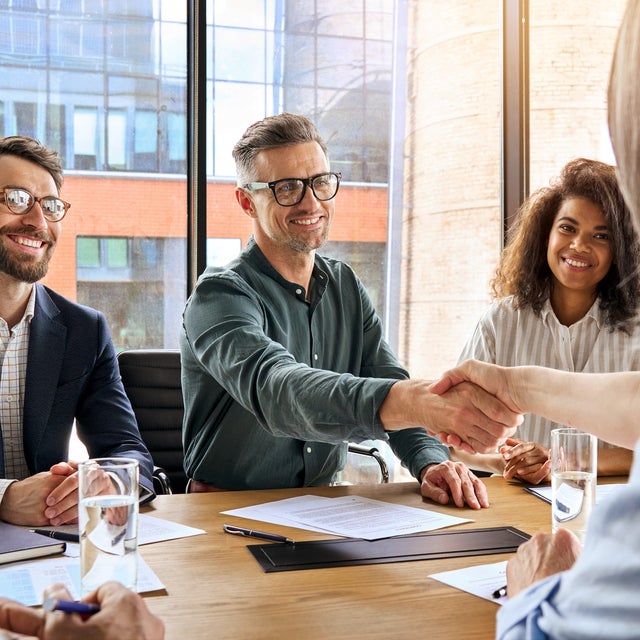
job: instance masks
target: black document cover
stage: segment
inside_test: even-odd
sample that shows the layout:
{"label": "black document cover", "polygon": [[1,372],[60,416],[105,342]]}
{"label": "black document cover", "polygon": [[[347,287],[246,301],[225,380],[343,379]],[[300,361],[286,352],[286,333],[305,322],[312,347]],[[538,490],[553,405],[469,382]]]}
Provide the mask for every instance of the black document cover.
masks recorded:
{"label": "black document cover", "polygon": [[302,542],[294,544],[285,543],[249,545],[249,549],[265,572],[269,572],[397,562],[464,556],[486,555],[515,552],[520,544],[529,539],[530,535],[511,527],[499,527],[428,533],[424,533],[380,539],[372,541],[352,538]]}
{"label": "black document cover", "polygon": [[34,533],[21,527],[2,522],[0,522],[0,564],[46,556],[64,552],[66,547],[65,543],[45,536]]}

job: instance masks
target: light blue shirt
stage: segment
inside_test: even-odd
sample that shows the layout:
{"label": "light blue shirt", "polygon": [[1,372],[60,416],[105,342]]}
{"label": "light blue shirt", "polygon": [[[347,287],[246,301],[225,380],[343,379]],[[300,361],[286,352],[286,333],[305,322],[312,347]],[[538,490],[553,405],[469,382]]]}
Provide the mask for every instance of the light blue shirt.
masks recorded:
{"label": "light blue shirt", "polygon": [[617,490],[595,508],[591,516],[583,551],[572,569],[538,582],[505,604],[498,613],[496,637],[500,640],[580,639],[589,640],[629,640],[640,637],[640,440],[636,446],[634,465],[627,486]]}

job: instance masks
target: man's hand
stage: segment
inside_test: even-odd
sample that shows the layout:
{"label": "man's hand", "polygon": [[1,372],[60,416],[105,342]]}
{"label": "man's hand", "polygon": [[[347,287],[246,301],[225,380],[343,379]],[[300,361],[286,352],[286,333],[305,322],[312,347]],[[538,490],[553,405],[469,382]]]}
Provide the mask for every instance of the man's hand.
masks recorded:
{"label": "man's hand", "polygon": [[453,387],[465,381],[478,385],[497,398],[512,411],[518,414],[523,414],[522,403],[519,397],[518,368],[500,366],[475,360],[468,360],[457,367],[443,373],[440,379],[431,386],[432,393],[442,394]]}
{"label": "man's hand", "polygon": [[446,461],[441,463],[428,466],[422,472],[421,492],[422,496],[430,499],[440,504],[448,504],[451,498],[457,507],[469,506],[474,509],[487,508],[489,503],[486,487],[463,462]]}
{"label": "man's hand", "polygon": [[508,437],[513,435],[517,426],[522,423],[522,416],[482,387],[459,379],[456,384],[442,383],[438,382],[434,385],[424,380],[407,379],[399,381],[392,385],[379,409],[379,416],[385,430],[391,431],[420,426],[432,435],[442,433],[451,434],[454,439],[463,443],[464,449],[470,453],[496,453],[499,445]]}
{"label": "man's hand", "polygon": [[434,394],[441,399],[441,403],[432,403],[430,420],[433,425],[437,425],[437,432],[445,432],[453,437],[460,448],[470,453],[495,453],[499,444],[514,433],[517,426],[523,421],[519,414],[515,414],[498,399],[479,386],[469,382],[461,382],[441,394]]}
{"label": "man's hand", "polygon": [[509,438],[499,450],[506,463],[503,475],[504,479],[512,479],[516,478],[532,484],[537,484],[551,480],[551,471],[550,450],[535,442],[526,442]]}
{"label": "man's hand", "polygon": [[77,475],[78,463],[71,461],[58,463],[50,468],[50,472],[54,475],[62,476],[66,479],[56,487],[46,499],[47,508],[44,513],[49,519],[49,524],[55,526],[63,524],[78,523],[78,477]]}
{"label": "man's hand", "polygon": [[571,532],[565,529],[559,529],[555,534],[543,533],[537,533],[528,541],[520,545],[516,554],[507,564],[507,591],[510,598],[515,596],[530,585],[551,575],[571,568],[581,551],[582,546],[577,537]]}
{"label": "man's hand", "polygon": [[[522,423],[522,404],[517,392],[519,385],[517,378],[517,369],[490,364],[474,360],[467,360],[459,366],[444,373],[440,379],[431,385],[431,392],[440,395],[446,394],[464,383],[469,382],[479,386],[496,399],[508,410],[518,415],[519,419],[516,426]],[[469,453],[491,453],[488,449],[481,450],[469,439],[469,435],[459,430],[440,429],[437,435],[444,444],[458,448]],[[513,428],[505,437],[514,435]]]}
{"label": "man's hand", "polygon": [[77,488],[77,462],[62,462],[52,466],[49,472],[40,472],[20,481],[13,482],[6,490],[0,504],[0,520],[23,526],[35,526],[58,525],[77,522],[78,493]]}
{"label": "man's hand", "polygon": [[[17,638],[16,634],[24,634],[25,637],[31,637],[42,638],[44,631],[44,616],[42,611],[27,607],[12,600],[6,598],[0,597],[0,640]],[[3,630],[11,632],[12,633],[4,635]]]}
{"label": "man's hand", "polygon": [[8,486],[0,503],[0,520],[18,525],[29,526],[42,526],[56,523],[51,521],[44,512],[47,508],[46,501],[50,494],[66,480],[65,476],[53,474],[49,472],[41,472],[20,481],[14,482]]}
{"label": "man's hand", "polygon": [[[47,613],[45,620],[45,631],[47,640],[84,640],[88,638],[100,638],[104,640],[162,640],[164,636],[164,625],[162,621],[150,613],[143,599],[136,593],[115,582],[107,582],[82,600],[99,604],[102,609],[84,621],[80,615],[57,612]],[[45,590],[45,597],[69,599],[69,595],[61,584],[56,584]]]}

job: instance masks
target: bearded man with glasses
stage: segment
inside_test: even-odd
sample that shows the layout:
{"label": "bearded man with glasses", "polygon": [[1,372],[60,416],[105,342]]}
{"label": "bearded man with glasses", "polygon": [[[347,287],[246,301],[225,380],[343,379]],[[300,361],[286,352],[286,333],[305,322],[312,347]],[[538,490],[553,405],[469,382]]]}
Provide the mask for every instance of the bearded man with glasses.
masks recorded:
{"label": "bearded man with glasses", "polygon": [[124,456],[138,459],[140,466],[140,497],[144,500],[153,497],[151,456],[142,441],[132,409],[123,388],[113,346],[105,318],[101,313],[70,301],[37,282],[45,276],[61,230],[61,222],[71,205],[58,197],[63,178],[59,155],[32,138],[12,136],[0,140],[0,520],[30,526],[57,525],[77,521],[77,463],[68,459],[69,440],[75,419],[78,434],[91,457]]}
{"label": "bearded man with glasses", "polygon": [[348,442],[387,438],[396,454],[420,482],[422,495],[438,502],[478,508],[489,506],[485,485],[463,464],[449,461],[448,449],[426,431],[465,433],[465,441],[485,451],[510,433],[521,418],[474,384],[438,398],[429,391],[429,382],[410,380],[384,340],[380,321],[363,285],[348,264],[318,254],[328,237],[341,177],[330,169],[327,148],[313,123],[300,115],[282,114],[251,124],[233,150],[237,171],[236,201],[253,222],[253,236],[239,257],[223,268],[210,267],[202,274],[185,308],[181,341],[182,373],[185,408],[184,430],[185,466],[192,492],[328,485],[345,464]]}

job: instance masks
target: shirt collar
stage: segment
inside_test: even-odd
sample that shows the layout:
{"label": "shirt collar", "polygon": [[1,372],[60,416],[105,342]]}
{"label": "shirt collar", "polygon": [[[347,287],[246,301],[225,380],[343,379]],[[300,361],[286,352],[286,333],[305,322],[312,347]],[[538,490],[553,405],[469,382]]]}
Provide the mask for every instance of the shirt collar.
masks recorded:
{"label": "shirt collar", "polygon": [[34,285],[27,303],[23,317],[23,321],[30,322],[34,315],[35,311],[36,289],[35,285]]}
{"label": "shirt collar", "polygon": [[[576,324],[583,322],[588,318],[594,319],[599,329],[602,329],[605,323],[604,313],[600,306],[600,299],[598,297],[590,308],[583,317]],[[549,300],[551,299],[547,298],[541,311],[542,320],[547,321],[550,317],[557,321],[557,318]]]}

